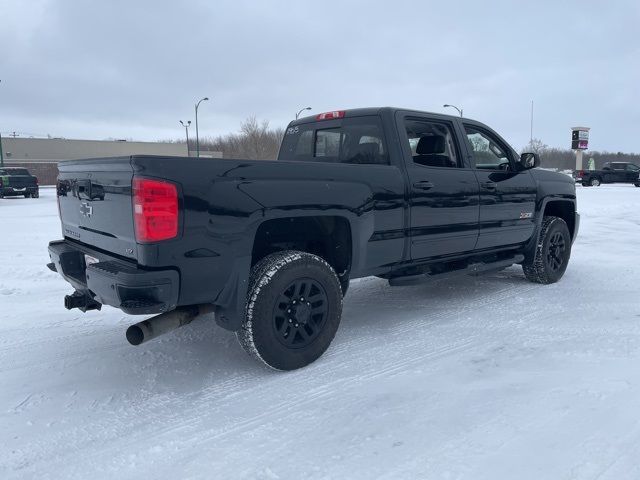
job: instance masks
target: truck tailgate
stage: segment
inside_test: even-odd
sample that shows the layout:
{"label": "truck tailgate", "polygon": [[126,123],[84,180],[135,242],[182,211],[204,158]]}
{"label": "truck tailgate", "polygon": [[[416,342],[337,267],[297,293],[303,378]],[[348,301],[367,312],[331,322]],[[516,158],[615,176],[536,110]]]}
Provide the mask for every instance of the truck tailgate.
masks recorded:
{"label": "truck tailgate", "polygon": [[36,178],[32,176],[28,175],[12,175],[7,177],[8,181],[7,180],[8,186],[15,188],[20,188],[35,187],[37,184]]}
{"label": "truck tailgate", "polygon": [[60,163],[57,187],[57,192],[63,235],[68,239],[81,242],[89,246],[121,256],[136,259],[137,249],[134,230],[132,202],[131,196],[133,171],[130,157],[65,161]]}

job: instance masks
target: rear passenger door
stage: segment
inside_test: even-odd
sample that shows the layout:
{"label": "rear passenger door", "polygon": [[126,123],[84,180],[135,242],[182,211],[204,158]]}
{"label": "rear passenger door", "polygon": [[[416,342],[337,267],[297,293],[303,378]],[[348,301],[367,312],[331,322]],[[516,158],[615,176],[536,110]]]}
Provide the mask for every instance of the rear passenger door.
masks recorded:
{"label": "rear passenger door", "polygon": [[537,192],[536,183],[528,170],[517,170],[515,152],[495,133],[482,126],[467,123],[463,123],[466,136],[466,144],[480,188],[480,210],[479,233],[476,249],[480,250],[517,244],[527,241],[535,232],[535,209]]}
{"label": "rear passenger door", "polygon": [[478,236],[479,200],[478,184],[473,171],[465,165],[455,127],[447,117],[429,116],[410,113],[398,113],[398,120],[403,151],[408,175],[410,202],[410,248],[412,261],[466,252],[473,250]]}
{"label": "rear passenger door", "polygon": [[613,172],[612,181],[615,182],[625,182],[626,180],[627,175],[626,170],[626,164],[624,163],[612,163]]}

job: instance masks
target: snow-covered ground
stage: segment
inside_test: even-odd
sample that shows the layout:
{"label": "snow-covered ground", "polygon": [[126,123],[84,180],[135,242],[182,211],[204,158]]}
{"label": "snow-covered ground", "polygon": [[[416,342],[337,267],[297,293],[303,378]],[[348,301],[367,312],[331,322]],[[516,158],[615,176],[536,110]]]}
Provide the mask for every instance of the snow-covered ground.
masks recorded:
{"label": "snow-covered ground", "polygon": [[133,478],[280,479],[596,479],[640,479],[640,188],[606,185],[598,188],[578,188],[582,225],[569,268],[561,282],[547,287],[526,282],[518,266],[493,275],[394,289],[374,277],[354,282],[346,299],[342,323],[331,349],[311,367],[289,373],[268,372],[243,353],[232,335],[205,318],[140,347],[129,346],[123,333],[133,319],[112,308],[86,314],[65,310],[61,301],[71,288],[47,268],[47,241],[61,237],[53,190],[43,190],[41,199],[0,199],[0,478],[121,479]]}

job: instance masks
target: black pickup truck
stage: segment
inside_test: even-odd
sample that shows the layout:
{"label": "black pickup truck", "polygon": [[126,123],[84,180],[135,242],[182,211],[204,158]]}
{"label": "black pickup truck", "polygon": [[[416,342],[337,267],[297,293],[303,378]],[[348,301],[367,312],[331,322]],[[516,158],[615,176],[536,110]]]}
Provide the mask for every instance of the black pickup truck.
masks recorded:
{"label": "black pickup truck", "polygon": [[26,198],[39,198],[39,190],[38,181],[36,177],[30,174],[28,170],[24,168],[8,167],[0,167],[0,198],[11,196],[23,196]]}
{"label": "black pickup truck", "polygon": [[584,186],[600,186],[601,184],[620,183],[628,183],[633,184],[637,187],[640,187],[640,166],[629,162],[606,162],[603,166],[602,170],[579,170],[574,172],[574,178],[577,183],[581,183]]}
{"label": "black pickup truck", "polygon": [[277,161],[238,160],[142,156],[60,162],[57,195],[64,239],[49,243],[50,269],[59,272],[77,291],[65,298],[65,306],[86,311],[110,305],[130,314],[158,314],[127,329],[127,338],[134,346],[191,321],[199,314],[214,312],[218,325],[236,332],[242,347],[271,368],[287,370],[305,366],[323,354],[335,335],[350,279],[367,276],[385,277],[392,286],[409,285],[449,276],[495,271],[520,263],[527,279],[547,285],[563,277],[579,225],[574,182],[566,175],[537,169],[538,155],[527,153],[519,156],[498,134],[480,122],[446,115],[391,108],[368,108],[324,113],[292,122],[286,130]]}

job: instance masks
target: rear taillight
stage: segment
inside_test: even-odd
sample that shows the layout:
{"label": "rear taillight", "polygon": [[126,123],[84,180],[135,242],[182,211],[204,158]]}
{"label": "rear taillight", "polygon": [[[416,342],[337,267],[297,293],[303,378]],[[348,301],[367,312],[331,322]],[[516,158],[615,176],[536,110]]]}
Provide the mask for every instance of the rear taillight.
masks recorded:
{"label": "rear taillight", "polygon": [[343,118],[345,115],[345,111],[334,111],[330,112],[327,112],[319,114],[316,116],[316,120],[321,120],[338,119]]}
{"label": "rear taillight", "polygon": [[39,185],[38,179],[39,178],[35,177],[35,181],[36,185]]}
{"label": "rear taillight", "polygon": [[134,177],[132,184],[133,192],[132,198],[134,214],[134,220],[136,240],[141,243],[155,242],[175,238],[178,233],[179,214],[177,189],[175,185],[168,182]]}

